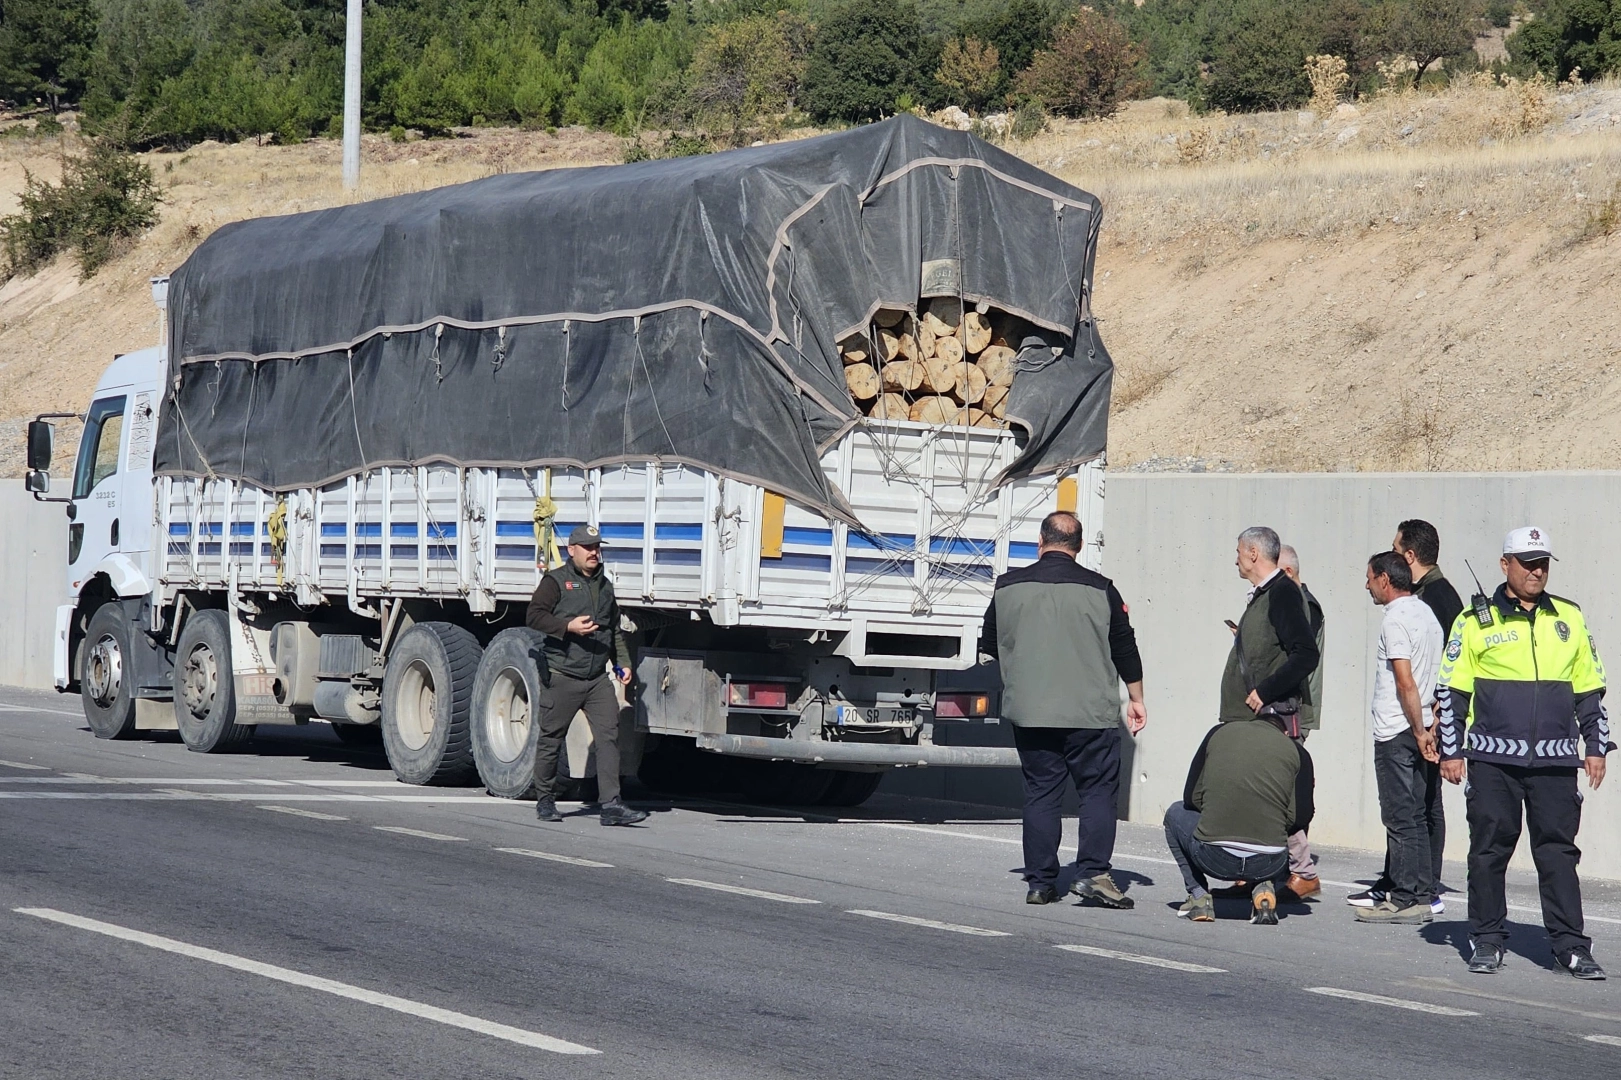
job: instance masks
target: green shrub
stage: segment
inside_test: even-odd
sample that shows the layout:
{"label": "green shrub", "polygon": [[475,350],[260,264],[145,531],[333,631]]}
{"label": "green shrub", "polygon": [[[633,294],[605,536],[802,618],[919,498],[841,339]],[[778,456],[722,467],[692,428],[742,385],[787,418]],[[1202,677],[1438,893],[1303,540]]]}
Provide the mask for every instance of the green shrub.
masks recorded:
{"label": "green shrub", "polygon": [[921,43],[924,37],[918,13],[910,0],[849,0],[827,12],[812,40],[801,89],[800,103],[817,121],[869,121],[891,112],[901,94],[919,94],[924,71],[932,73],[938,66],[938,56],[927,62]]}
{"label": "green shrub", "polygon": [[93,141],[83,154],[62,158],[62,180],[54,185],[27,172],[18,213],[0,219],[0,243],[5,249],[7,276],[34,273],[62,251],[71,251],[84,279],[131,245],[134,238],[157,222],[159,195],[151,169],[132,155],[118,140],[106,138]]}
{"label": "green shrub", "polygon": [[1081,8],[1057,28],[1050,47],[1036,52],[1029,67],[1021,73],[1016,84],[1020,93],[1040,101],[1049,111],[1071,118],[1111,116],[1125,100],[1148,86],[1136,73],[1145,58],[1144,50],[1131,40],[1119,22],[1090,8]]}

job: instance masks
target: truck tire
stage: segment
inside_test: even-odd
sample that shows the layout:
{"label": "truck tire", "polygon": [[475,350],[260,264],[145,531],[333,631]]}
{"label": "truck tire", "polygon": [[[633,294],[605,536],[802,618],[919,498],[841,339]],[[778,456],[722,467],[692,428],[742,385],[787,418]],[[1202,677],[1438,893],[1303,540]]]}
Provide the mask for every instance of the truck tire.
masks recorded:
{"label": "truck tire", "polygon": [[381,722],[385,752],[396,776],[403,782],[421,785],[462,785],[477,778],[470,732],[471,698],[482,650],[471,632],[448,622],[418,623],[403,633],[393,647],[385,673],[381,705]]}
{"label": "truck tire", "polygon": [[875,793],[883,777],[883,772],[834,771],[834,780],[820,801],[821,805],[839,807],[856,807],[863,803]]}
{"label": "truck tire", "polygon": [[201,610],[193,613],[185,623],[179,638],[174,671],[174,706],[179,733],[189,750],[202,753],[226,752],[238,748],[252,736],[254,727],[236,723],[236,706],[228,614],[219,610]]}
{"label": "truck tire", "polygon": [[472,696],[472,747],[479,777],[490,795],[511,799],[529,798],[534,793],[533,764],[539,729],[539,710],[546,690],[540,676],[544,635],[528,628],[512,628],[499,633],[484,651],[475,680]]}
{"label": "truck tire", "polygon": [[97,608],[89,620],[81,653],[82,663],[79,680],[84,712],[94,736],[103,739],[125,739],[133,735],[135,730],[134,672],[131,663],[131,628],[119,603],[111,602]]}

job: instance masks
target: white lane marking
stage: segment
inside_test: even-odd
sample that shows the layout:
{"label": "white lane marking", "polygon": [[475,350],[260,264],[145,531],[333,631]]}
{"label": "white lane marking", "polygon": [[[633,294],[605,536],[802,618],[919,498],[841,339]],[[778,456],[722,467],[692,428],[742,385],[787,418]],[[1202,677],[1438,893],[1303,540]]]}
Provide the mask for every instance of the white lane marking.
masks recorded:
{"label": "white lane marking", "polygon": [[993,937],[1011,937],[1010,933],[1006,932],[892,913],[870,910],[854,909],[846,913],[898,923],[976,936]]}
{"label": "white lane marking", "polygon": [[613,868],[612,864],[593,860],[528,849],[505,847],[500,847],[493,849],[499,852],[512,854],[577,866],[593,868]]}
{"label": "white lane marking", "polygon": [[342,788],[349,787],[400,787],[409,786],[396,779],[388,780],[296,780],[290,782],[305,786]]}
{"label": "white lane marking", "polygon": [[1480,1016],[1477,1012],[1412,1000],[1395,998],[1332,987],[1308,987],[1304,990],[1310,993],[1419,1012],[1452,1017],[1469,1017]]}
{"label": "white lane marking", "polygon": [[1149,955],[1132,953],[1103,948],[1072,944],[1057,944],[1055,948],[1069,952],[1118,960],[1190,973],[1206,974],[1227,973],[1226,969],[1166,959]]}
{"label": "white lane marking", "polygon": [[1605,1045],[1621,1047],[1621,1037],[1599,1034],[1585,1036],[1583,1040]]}
{"label": "white lane marking", "polygon": [[[919,826],[890,822],[863,822],[878,827],[966,839],[970,839],[1014,845],[1022,845],[1022,838],[991,836],[976,833]],[[1141,862],[1165,865],[1176,865],[1173,859],[1128,854],[1116,852],[1111,857],[1116,860]]]}
{"label": "white lane marking", "polygon": [[347,821],[349,818],[289,806],[267,805],[260,805],[259,809],[282,813],[316,820],[331,821]]}
{"label": "white lane marking", "polygon": [[[108,791],[87,792],[27,790],[23,791],[0,791],[0,799],[140,801],[212,800],[217,801],[254,801],[267,795],[263,792],[214,792],[163,790],[150,792]],[[338,793],[278,793],[274,797],[284,801],[317,802],[381,802],[430,805],[460,804],[495,805],[502,801],[486,796],[381,796]]]}
{"label": "white lane marking", "polygon": [[579,1055],[599,1054],[598,1050],[543,1034],[317,976],[156,935],[52,909],[18,907],[15,912],[226,967],[231,969],[322,992],[530,1047],[556,1053]]}
{"label": "white lane marking", "polygon": [[50,784],[84,786],[105,785],[202,787],[207,786],[229,787],[234,786],[293,786],[289,781],[267,779],[187,778],[122,777],[99,776],[87,774],[70,774],[65,776],[37,777],[0,777],[0,782],[20,784]]}
{"label": "white lane marking", "polygon": [[22,712],[29,713],[41,713],[73,717],[83,719],[84,715],[83,710],[65,710],[0,703],[0,711]]}
{"label": "white lane marking", "polygon": [[687,886],[786,903],[807,905],[820,904],[818,900],[790,895],[698,879],[676,878],[666,878],[667,882]]}
{"label": "white lane marking", "polygon": [[373,826],[376,830],[426,839],[441,841],[465,841],[466,838],[458,836],[438,833],[396,826]]}
{"label": "white lane marking", "polygon": [[[28,770],[36,770],[45,771],[48,767],[37,764],[0,760],[0,766],[17,769]],[[3,779],[21,779],[21,778],[7,778]]]}

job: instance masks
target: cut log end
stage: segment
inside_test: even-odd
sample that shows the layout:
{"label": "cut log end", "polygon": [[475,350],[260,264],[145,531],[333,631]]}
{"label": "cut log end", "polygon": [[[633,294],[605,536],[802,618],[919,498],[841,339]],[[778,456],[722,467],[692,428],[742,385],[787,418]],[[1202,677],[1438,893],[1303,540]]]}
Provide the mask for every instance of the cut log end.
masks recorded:
{"label": "cut log end", "polygon": [[964,408],[947,397],[939,395],[930,395],[918,399],[911,407],[909,418],[916,422],[931,424],[948,424],[961,423],[966,415]]}
{"label": "cut log end", "polygon": [[869,415],[875,419],[898,420],[905,420],[910,419],[910,405],[902,394],[896,393],[885,393],[876,401]]}
{"label": "cut log end", "polygon": [[980,354],[991,342],[991,328],[989,320],[981,313],[974,311],[965,313],[961,326],[961,338],[963,346],[969,354]]}
{"label": "cut log end", "polygon": [[923,382],[926,369],[925,363],[907,360],[896,360],[884,365],[882,371],[882,389],[891,392],[908,392],[917,390]]}
{"label": "cut log end", "polygon": [[844,369],[847,386],[853,397],[859,401],[867,401],[878,397],[881,389],[881,379],[878,371],[868,364],[851,364]]}

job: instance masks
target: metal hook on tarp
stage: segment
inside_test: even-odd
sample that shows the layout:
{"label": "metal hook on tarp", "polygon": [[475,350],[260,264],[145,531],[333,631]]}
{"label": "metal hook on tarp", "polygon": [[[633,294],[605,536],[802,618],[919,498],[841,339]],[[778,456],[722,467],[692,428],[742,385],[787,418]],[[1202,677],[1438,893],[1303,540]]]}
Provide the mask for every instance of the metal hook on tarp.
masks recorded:
{"label": "metal hook on tarp", "polygon": [[498,341],[493,354],[493,369],[499,371],[503,365],[507,355],[505,337],[507,327],[501,326],[497,328]]}

